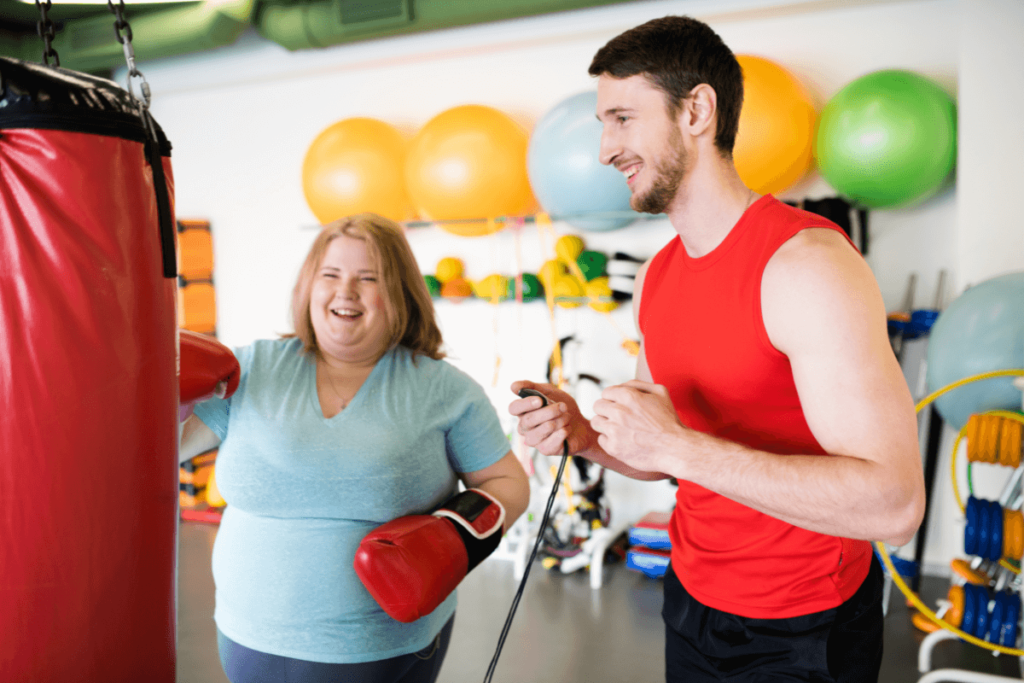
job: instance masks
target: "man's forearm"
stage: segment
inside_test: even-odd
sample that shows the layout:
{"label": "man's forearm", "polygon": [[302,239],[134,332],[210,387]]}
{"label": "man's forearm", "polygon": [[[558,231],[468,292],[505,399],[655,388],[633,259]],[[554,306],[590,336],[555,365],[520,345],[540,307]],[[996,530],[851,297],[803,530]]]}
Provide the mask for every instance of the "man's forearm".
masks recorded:
{"label": "man's forearm", "polygon": [[920,507],[913,494],[911,473],[901,473],[874,461],[842,455],[779,455],[756,450],[728,441],[708,437],[683,457],[666,453],[660,459],[669,475],[690,481],[751,508],[805,529],[836,536],[869,540],[881,540],[901,545],[909,541],[920,522]]}
{"label": "man's forearm", "polygon": [[643,481],[656,481],[669,478],[671,475],[658,472],[646,471],[634,468],[608,454],[597,442],[596,435],[587,447],[576,453],[571,454],[575,457],[582,457],[598,465],[614,471],[632,479]]}

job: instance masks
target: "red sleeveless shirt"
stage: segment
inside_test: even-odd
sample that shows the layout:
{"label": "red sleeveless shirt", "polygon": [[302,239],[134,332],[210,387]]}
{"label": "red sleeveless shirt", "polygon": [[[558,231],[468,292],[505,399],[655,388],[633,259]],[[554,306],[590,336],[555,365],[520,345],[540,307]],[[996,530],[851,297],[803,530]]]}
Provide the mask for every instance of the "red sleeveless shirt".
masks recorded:
{"label": "red sleeveless shirt", "polygon": [[[780,246],[798,232],[811,227],[843,230],[825,218],[785,205],[768,194],[750,206],[722,243],[704,257],[690,258],[678,236],[657,253],[649,265],[643,288],[639,316],[647,363],[654,382],[666,386],[681,422],[690,428],[770,453],[827,455],[809,429],[800,404],[788,358],[771,344],[763,323],[761,308],[761,281],[765,265]],[[672,568],[689,593],[706,606],[751,618],[789,618],[836,607],[854,594],[868,573],[872,552],[868,542],[825,535],[793,526],[687,481],[680,481],[670,527]]]}

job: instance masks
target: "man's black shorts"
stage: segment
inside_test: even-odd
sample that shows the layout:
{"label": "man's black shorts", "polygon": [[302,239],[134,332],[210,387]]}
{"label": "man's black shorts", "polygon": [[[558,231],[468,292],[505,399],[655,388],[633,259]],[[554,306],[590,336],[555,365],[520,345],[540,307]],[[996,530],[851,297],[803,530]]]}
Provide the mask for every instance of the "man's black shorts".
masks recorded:
{"label": "man's black shorts", "polygon": [[880,669],[883,641],[882,589],[883,574],[877,559],[873,558],[869,574],[857,592],[848,600],[836,608],[797,617],[781,619],[751,619],[716,610],[701,604],[686,591],[670,567],[665,576],[663,618],[666,624],[666,682],[671,683],[696,683],[706,681],[750,682],[801,681],[828,683],[876,683]]}

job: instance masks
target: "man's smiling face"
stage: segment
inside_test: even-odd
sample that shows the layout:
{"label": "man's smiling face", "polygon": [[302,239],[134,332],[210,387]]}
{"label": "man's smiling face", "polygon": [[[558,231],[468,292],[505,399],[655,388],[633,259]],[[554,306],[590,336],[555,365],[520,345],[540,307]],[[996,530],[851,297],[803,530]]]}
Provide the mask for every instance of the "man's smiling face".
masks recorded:
{"label": "man's smiling face", "polygon": [[643,74],[624,78],[615,78],[606,74],[599,77],[598,84],[597,116],[603,125],[600,154],[601,163],[613,165],[625,175],[632,192],[631,205],[634,210],[650,213],[663,213],[673,200],[688,168],[688,158],[679,128],[675,120],[670,116],[663,91],[654,86]]}

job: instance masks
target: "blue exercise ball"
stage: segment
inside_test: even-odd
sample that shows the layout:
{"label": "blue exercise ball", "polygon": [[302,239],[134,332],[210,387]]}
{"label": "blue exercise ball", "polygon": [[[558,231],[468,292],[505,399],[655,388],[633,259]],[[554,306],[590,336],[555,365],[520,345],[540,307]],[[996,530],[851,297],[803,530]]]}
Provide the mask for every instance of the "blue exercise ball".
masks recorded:
{"label": "blue exercise ball", "polygon": [[[583,92],[562,101],[542,117],[535,127],[529,142],[527,161],[528,177],[534,193],[544,210],[556,219],[560,218],[577,228],[590,231],[605,231],[625,227],[638,217],[630,208],[631,192],[622,174],[613,167],[602,165],[599,160],[599,154],[602,125],[595,117],[597,92]],[[584,215],[593,212],[629,212],[632,216],[608,218],[588,218]]]}
{"label": "blue exercise ball", "polygon": [[[929,391],[934,391],[963,378],[995,370],[1024,368],[1024,272],[1017,272],[990,279],[966,290],[941,314],[931,330],[927,353],[927,383]],[[976,382],[957,388],[936,400],[936,408],[945,421],[959,430],[971,414],[996,409],[1021,409],[1022,393],[1012,385],[1013,377],[1000,377]]]}

